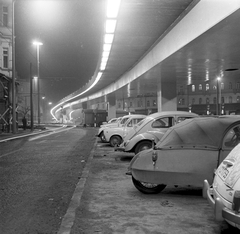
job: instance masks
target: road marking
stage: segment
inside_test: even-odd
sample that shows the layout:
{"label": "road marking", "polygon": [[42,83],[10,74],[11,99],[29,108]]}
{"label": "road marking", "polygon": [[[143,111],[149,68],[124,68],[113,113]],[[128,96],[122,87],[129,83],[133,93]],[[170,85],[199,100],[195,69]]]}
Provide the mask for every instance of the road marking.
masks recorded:
{"label": "road marking", "polygon": [[72,129],[76,127],[74,126],[69,128],[65,127],[63,128],[59,130],[59,129],[56,130],[46,134],[42,134],[40,135],[29,139],[28,141],[33,141],[44,137],[59,133],[65,131],[71,130]]}
{"label": "road marking", "polygon": [[21,150],[21,149],[13,151],[12,151],[8,153],[1,155],[0,158],[5,157],[3,156],[8,156],[9,155],[17,152]]}

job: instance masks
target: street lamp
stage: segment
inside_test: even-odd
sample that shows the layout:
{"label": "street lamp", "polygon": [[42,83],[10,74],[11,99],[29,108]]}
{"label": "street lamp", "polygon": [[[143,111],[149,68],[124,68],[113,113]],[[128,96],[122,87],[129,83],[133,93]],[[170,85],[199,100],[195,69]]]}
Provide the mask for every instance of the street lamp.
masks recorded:
{"label": "street lamp", "polygon": [[38,124],[40,124],[40,77],[39,70],[40,62],[39,55],[40,50],[39,50],[41,45],[44,45],[41,42],[35,41],[34,40],[33,45],[35,45],[37,49],[37,71],[38,83],[37,87],[38,99]]}
{"label": "street lamp", "polygon": [[219,76],[217,79],[217,100],[216,107],[217,107],[216,111],[217,115],[220,115],[221,113],[221,79]]}

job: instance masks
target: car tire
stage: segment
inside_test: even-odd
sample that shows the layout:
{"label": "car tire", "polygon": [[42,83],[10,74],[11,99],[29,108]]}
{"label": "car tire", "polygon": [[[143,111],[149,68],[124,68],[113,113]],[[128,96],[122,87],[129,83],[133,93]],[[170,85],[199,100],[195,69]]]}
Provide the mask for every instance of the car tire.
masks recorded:
{"label": "car tire", "polygon": [[105,142],[104,138],[103,131],[102,131],[99,136],[102,142]]}
{"label": "car tire", "polygon": [[152,148],[152,142],[148,141],[143,141],[139,143],[138,143],[136,147],[134,153],[135,151],[135,154],[139,153],[141,151]]}
{"label": "car tire", "polygon": [[112,136],[110,139],[110,145],[113,147],[119,146],[121,144],[122,140],[120,136]]}
{"label": "car tire", "polygon": [[136,180],[132,175],[132,180],[135,187],[141,192],[145,194],[157,194],[161,192],[166,186],[165,184],[156,184],[146,183]]}

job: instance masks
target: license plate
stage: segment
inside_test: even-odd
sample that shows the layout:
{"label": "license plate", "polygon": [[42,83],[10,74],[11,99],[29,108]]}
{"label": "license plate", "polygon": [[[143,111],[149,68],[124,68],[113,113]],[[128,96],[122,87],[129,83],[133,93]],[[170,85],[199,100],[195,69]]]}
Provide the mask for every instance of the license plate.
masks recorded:
{"label": "license plate", "polygon": [[218,173],[219,177],[223,180],[225,180],[228,174],[229,174],[229,170],[223,165],[219,168]]}

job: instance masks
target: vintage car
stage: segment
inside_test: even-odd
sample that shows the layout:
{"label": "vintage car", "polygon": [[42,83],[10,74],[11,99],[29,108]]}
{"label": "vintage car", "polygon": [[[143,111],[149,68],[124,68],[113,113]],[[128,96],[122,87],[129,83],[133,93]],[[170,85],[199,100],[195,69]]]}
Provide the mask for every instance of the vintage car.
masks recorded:
{"label": "vintage car", "polygon": [[183,111],[163,111],[152,114],[148,116],[128,133],[124,138],[123,142],[120,146],[115,148],[115,152],[116,151],[132,152],[136,154],[141,151],[152,147],[152,140],[154,139],[155,144],[160,140],[169,127],[181,122],[186,119],[192,118],[199,117],[197,114]]}
{"label": "vintage car", "polygon": [[104,124],[100,126],[99,131],[98,129],[98,134],[96,136],[100,138],[102,142],[105,142],[103,136],[103,131],[105,128],[112,127],[117,127],[122,125],[126,122],[129,117],[129,115],[125,115],[127,116],[119,117],[115,123]]}
{"label": "vintage car", "polygon": [[107,128],[103,130],[103,138],[105,142],[109,142],[112,147],[114,147],[121,144],[122,140],[123,140],[123,136],[127,134],[137,123],[146,118],[146,115],[142,115],[134,114],[135,115],[131,115],[128,119],[122,126],[116,127]]}
{"label": "vintage car", "polygon": [[214,179],[212,186],[209,185],[209,181],[207,180],[204,181],[203,193],[203,197],[207,199],[209,203],[212,207],[214,212],[215,220],[220,221],[225,220],[231,225],[240,229],[240,144],[238,144],[240,137],[240,127],[239,125],[233,128],[232,135],[233,139],[229,139],[229,141],[224,141],[234,145],[237,144],[227,157],[224,159],[216,171]]}
{"label": "vintage car", "polygon": [[113,118],[111,119],[107,122],[103,122],[102,125],[111,124],[112,123],[116,123],[118,120],[118,118]]}
{"label": "vintage car", "polygon": [[130,163],[127,174],[131,175],[133,183],[138,190],[144,193],[159,193],[168,185],[192,186],[201,187],[205,179],[212,183],[213,179],[214,171],[225,158],[233,148],[235,144],[231,141],[235,141],[233,129],[240,126],[240,119],[236,116],[226,116],[222,117],[200,117],[186,120],[168,129],[167,131],[157,145],[151,149],[142,151],[133,157]]}

